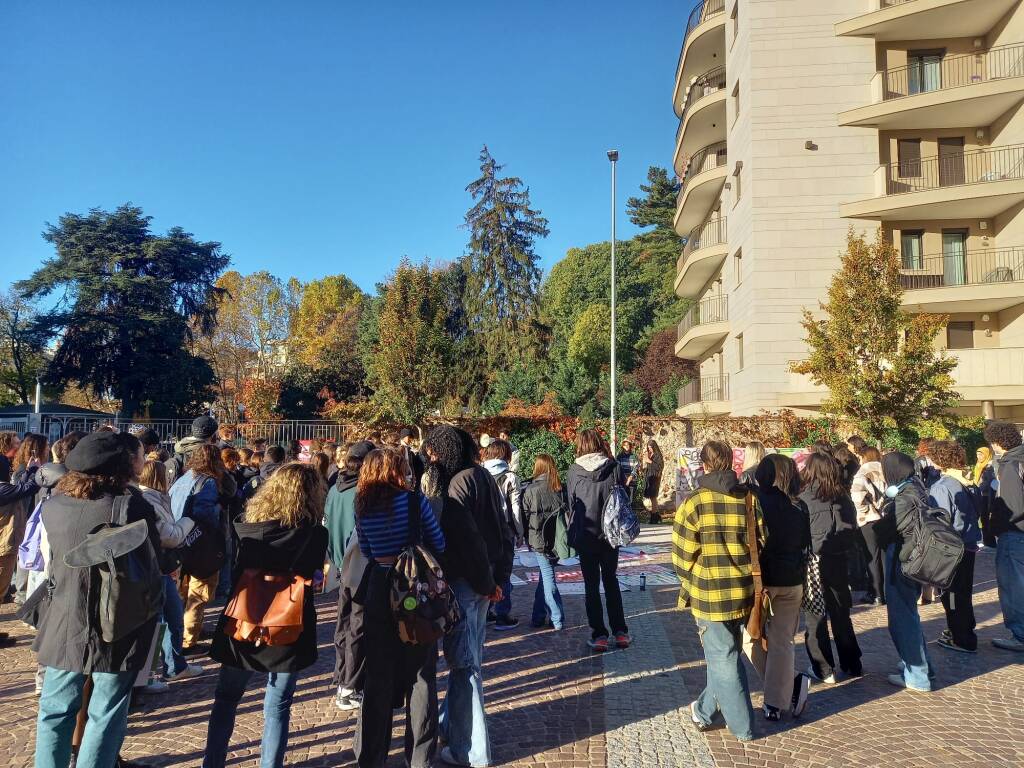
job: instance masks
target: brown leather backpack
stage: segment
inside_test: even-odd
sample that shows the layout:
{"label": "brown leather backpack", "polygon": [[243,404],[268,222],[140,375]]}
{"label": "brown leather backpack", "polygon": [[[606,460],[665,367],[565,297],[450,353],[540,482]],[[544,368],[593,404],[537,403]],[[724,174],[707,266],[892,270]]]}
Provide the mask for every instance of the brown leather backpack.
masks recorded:
{"label": "brown leather backpack", "polygon": [[306,587],[311,586],[312,581],[297,574],[276,572],[250,568],[243,571],[235,588],[234,594],[225,610],[226,620],[222,631],[234,640],[270,646],[282,646],[294,644],[303,632],[303,613]]}

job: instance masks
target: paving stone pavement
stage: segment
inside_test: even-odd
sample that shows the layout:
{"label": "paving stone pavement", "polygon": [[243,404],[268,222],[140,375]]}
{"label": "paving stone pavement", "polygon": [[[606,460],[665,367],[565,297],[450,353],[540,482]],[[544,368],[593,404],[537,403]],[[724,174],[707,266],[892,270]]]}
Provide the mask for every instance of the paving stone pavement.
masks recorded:
{"label": "paving stone pavement", "polygon": [[[978,559],[975,602],[982,646],[978,656],[956,654],[931,646],[941,689],[928,695],[894,689],[884,678],[897,662],[886,628],[884,609],[858,607],[853,618],[864,654],[865,677],[813,689],[807,713],[801,721],[767,725],[758,718],[756,741],[741,745],[720,729],[701,735],[687,728],[685,707],[705,683],[704,661],[691,615],[675,610],[676,588],[659,585],[623,593],[634,645],[630,650],[595,657],[589,654],[582,596],[565,596],[567,623],[562,633],[527,628],[533,587],[517,587],[513,603],[524,624],[514,632],[489,634],[485,663],[485,684],[495,765],[523,768],[618,768],[628,766],[717,766],[721,768],[780,768],[792,766],[934,768],[980,766],[1024,766],[1024,659],[990,647],[991,638],[1004,633],[994,583],[994,555],[982,552]],[[168,694],[139,697],[130,719],[124,754],[153,766],[172,768],[200,765],[216,673],[207,659],[208,672],[197,679],[172,683]],[[318,601],[320,660],[301,678],[293,707],[287,765],[310,768],[354,765],[351,743],[355,714],[338,712],[331,704],[335,602],[330,595]],[[31,767],[37,700],[33,694],[34,661],[28,648],[32,632],[13,619],[13,606],[0,606],[0,628],[20,638],[18,647],[0,650],[0,766]],[[257,766],[262,722],[262,691],[256,684],[241,702],[229,766]],[[936,638],[945,624],[940,605],[922,610],[928,637]],[[665,544],[669,538],[667,526],[646,527],[642,541]],[[396,729],[390,768],[402,766],[400,729]],[[801,642],[797,649],[798,665],[806,662]],[[211,627],[217,611],[210,610],[207,623]],[[442,696],[446,676],[439,667]],[[664,552],[651,562],[668,562]]]}

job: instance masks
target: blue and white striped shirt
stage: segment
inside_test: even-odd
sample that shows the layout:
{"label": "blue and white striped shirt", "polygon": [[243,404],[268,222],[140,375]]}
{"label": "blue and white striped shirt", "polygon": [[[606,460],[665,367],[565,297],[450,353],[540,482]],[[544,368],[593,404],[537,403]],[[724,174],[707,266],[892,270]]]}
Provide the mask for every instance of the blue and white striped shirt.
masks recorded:
{"label": "blue and white striped shirt", "polygon": [[445,540],[438,521],[427,499],[423,495],[400,492],[392,499],[390,513],[385,509],[373,510],[368,514],[356,518],[359,549],[365,557],[378,559],[398,556],[408,544],[409,498],[418,499],[419,506],[421,539],[424,545],[435,553],[442,553],[445,548]]}

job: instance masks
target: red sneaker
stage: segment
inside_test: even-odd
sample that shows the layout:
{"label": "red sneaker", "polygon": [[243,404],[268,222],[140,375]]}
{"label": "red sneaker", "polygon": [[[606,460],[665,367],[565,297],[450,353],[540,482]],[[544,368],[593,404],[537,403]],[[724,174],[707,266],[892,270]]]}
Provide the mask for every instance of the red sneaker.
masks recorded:
{"label": "red sneaker", "polygon": [[625,649],[631,646],[631,638],[629,634],[624,632],[615,633],[615,638],[616,646],[620,649]]}
{"label": "red sneaker", "polygon": [[601,636],[602,637],[593,638],[587,641],[588,646],[596,653],[602,653],[607,651],[609,647],[607,637]]}

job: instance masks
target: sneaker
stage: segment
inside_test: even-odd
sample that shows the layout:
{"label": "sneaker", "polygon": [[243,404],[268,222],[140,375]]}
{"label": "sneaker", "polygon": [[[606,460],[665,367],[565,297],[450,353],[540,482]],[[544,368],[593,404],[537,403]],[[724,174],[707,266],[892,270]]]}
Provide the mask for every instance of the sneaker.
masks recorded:
{"label": "sneaker", "polygon": [[794,684],[792,698],[792,712],[794,718],[799,718],[805,710],[809,693],[810,679],[806,674],[797,674],[794,679]]}
{"label": "sneaker", "polygon": [[814,672],[813,667],[809,667],[804,674],[812,680],[818,682],[832,685],[836,683],[836,678],[834,672],[831,673],[823,677]]}
{"label": "sneaker", "polygon": [[362,694],[348,689],[340,688],[334,699],[335,706],[340,710],[345,711],[349,711],[357,709],[361,706],[362,700]]}
{"label": "sneaker", "polygon": [[553,622],[549,619],[539,623],[532,620],[530,626],[535,629],[550,629],[554,628]]}
{"label": "sneaker", "polygon": [[486,617],[486,623],[490,624],[496,622],[498,616],[493,612],[488,610]]}
{"label": "sneaker", "polygon": [[902,674],[891,674],[887,676],[888,682],[897,687],[904,688],[907,690],[917,692],[930,692],[928,691],[908,686]]}
{"label": "sneaker", "polygon": [[454,757],[449,746],[445,746],[440,751],[439,755],[442,762],[449,765],[460,766],[464,768],[470,768],[470,763],[466,761],[458,760]]}
{"label": "sneaker", "polygon": [[169,689],[168,683],[158,678],[153,678],[142,688],[142,692],[146,694],[157,694],[166,693]]}
{"label": "sneaker", "polygon": [[196,677],[204,673],[204,666],[196,664],[187,664],[187,666],[177,673],[167,675],[168,680],[181,680]]}
{"label": "sneaker", "polygon": [[593,638],[587,641],[587,645],[596,653],[602,653],[608,651],[608,637],[602,636],[601,637]]}
{"label": "sneaker", "polygon": [[952,635],[951,630],[947,629],[942,630],[941,635],[941,637],[948,638],[952,638]]}
{"label": "sneaker", "polygon": [[976,649],[972,649],[960,646],[953,641],[951,637],[944,635],[937,640],[937,644],[942,647],[950,650],[962,653],[973,654],[977,653]]}
{"label": "sneaker", "polygon": [[494,629],[497,631],[508,631],[514,629],[519,625],[520,621],[518,618],[507,616],[503,617],[496,617],[494,624]]}
{"label": "sneaker", "polygon": [[781,720],[781,713],[778,708],[768,705],[763,705],[763,711],[764,717],[766,721],[777,722]]}
{"label": "sneaker", "polygon": [[629,634],[624,632],[615,633],[615,645],[620,649],[627,649],[631,644],[631,638]]}
{"label": "sneaker", "polygon": [[690,720],[692,727],[699,732],[704,732],[710,729],[711,725],[704,722],[696,713],[695,706],[696,708],[696,700],[689,705]]}
{"label": "sneaker", "polygon": [[877,599],[875,595],[871,594],[866,594],[858,601],[862,604],[868,605],[872,605],[876,604]]}
{"label": "sneaker", "polygon": [[1019,652],[1024,652],[1024,642],[1019,641],[1014,638],[996,638],[991,641],[993,646],[1000,649]]}

